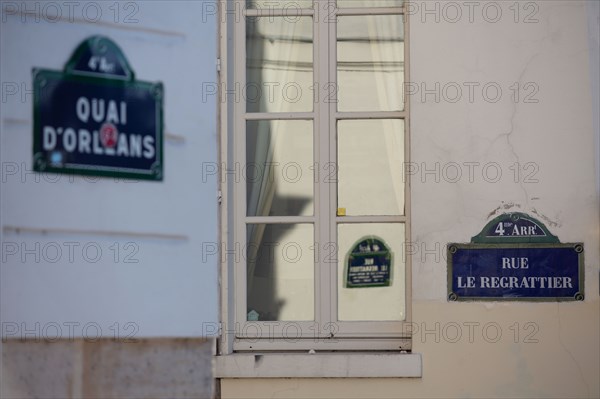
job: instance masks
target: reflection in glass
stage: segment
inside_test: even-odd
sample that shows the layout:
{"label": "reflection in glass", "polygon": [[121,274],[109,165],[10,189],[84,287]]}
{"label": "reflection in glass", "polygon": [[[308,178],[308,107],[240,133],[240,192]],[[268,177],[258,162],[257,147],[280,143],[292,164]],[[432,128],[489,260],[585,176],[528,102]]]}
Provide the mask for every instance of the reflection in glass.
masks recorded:
{"label": "reflection in glass", "polygon": [[337,134],[338,152],[338,208],[346,208],[346,215],[404,215],[404,180],[403,176],[404,148],[404,121],[399,119],[371,120],[338,120]]}
{"label": "reflection in glass", "polygon": [[313,78],[313,49],[312,18],[291,16],[285,17],[246,17],[246,85],[241,90],[243,98],[246,102],[247,112],[312,112],[313,100],[312,86]]}
{"label": "reflection in glass", "polygon": [[247,216],[305,216],[312,215],[314,199],[313,191],[313,122],[306,120],[261,120],[247,122],[246,141],[246,165],[242,172],[242,178],[246,180],[247,196]]}
{"label": "reflection in glass", "polygon": [[[400,223],[363,223],[359,224],[338,224],[338,319],[342,321],[396,321],[405,320],[405,225]],[[359,245],[366,237],[375,237],[385,243],[391,252],[390,282],[389,286],[379,287],[368,286],[347,288],[349,255],[355,246]],[[365,248],[364,264],[368,264],[361,273],[375,273],[372,265],[377,265],[377,261],[370,261],[372,252],[381,248]],[[359,272],[349,270],[355,274]]]}
{"label": "reflection in glass", "polygon": [[371,16],[344,16],[338,18],[337,31],[337,41],[338,61],[337,66],[338,86],[338,110],[343,112],[360,111],[399,111],[404,109],[403,89],[404,79],[404,44],[403,21],[401,15],[375,15]]}
{"label": "reflection in glass", "polygon": [[248,224],[247,229],[247,245],[243,253],[247,262],[247,319],[265,321],[305,321],[314,319],[314,254],[312,250],[314,241],[313,224]]}
{"label": "reflection in glass", "polygon": [[404,0],[337,0],[337,6],[340,8],[352,8],[375,7],[402,7]]}
{"label": "reflection in glass", "polygon": [[[296,10],[302,8],[312,8],[313,3],[312,0],[246,0],[246,7],[249,9],[264,9],[268,10],[283,9],[291,13]],[[291,17],[293,14],[290,14]]]}

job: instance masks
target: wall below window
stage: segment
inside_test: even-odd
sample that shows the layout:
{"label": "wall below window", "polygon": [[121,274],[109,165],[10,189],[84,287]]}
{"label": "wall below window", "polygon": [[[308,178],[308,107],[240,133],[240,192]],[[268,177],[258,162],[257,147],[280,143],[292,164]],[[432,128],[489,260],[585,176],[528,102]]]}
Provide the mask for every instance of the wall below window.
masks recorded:
{"label": "wall below window", "polygon": [[457,303],[443,305],[433,301],[416,301],[413,307],[414,317],[413,351],[423,355],[422,378],[410,378],[238,379],[221,380],[221,398],[416,398],[498,398],[509,397],[532,398],[598,398],[598,303],[582,306],[578,303],[566,304],[520,304],[516,305],[496,304],[492,305]]}

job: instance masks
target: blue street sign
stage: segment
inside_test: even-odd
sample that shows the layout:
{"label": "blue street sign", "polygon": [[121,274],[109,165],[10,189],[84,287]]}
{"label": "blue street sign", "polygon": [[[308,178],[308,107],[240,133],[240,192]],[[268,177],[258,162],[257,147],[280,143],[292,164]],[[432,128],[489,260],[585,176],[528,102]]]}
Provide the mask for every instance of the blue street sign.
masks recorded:
{"label": "blue street sign", "polygon": [[449,248],[449,286],[450,290],[449,299],[453,300],[478,299],[550,299],[583,300],[583,246],[579,244],[530,244],[518,247],[513,244],[451,244]]}

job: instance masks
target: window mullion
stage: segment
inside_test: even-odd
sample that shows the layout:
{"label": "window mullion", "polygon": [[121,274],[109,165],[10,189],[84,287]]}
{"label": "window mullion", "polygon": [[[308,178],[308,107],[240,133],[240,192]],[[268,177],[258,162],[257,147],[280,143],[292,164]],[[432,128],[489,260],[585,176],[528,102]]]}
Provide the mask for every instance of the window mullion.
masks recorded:
{"label": "window mullion", "polygon": [[335,331],[330,331],[334,334],[340,329],[337,327],[338,289],[337,279],[338,257],[339,250],[338,246],[336,216],[337,216],[337,195],[338,173],[337,150],[336,127],[337,123],[335,116],[337,109],[337,96],[338,92],[337,71],[337,5],[333,5],[334,13],[333,18],[323,21],[327,28],[327,53],[325,57],[327,60],[327,83],[326,87],[335,89],[333,99],[327,102],[328,134],[329,151],[328,152],[328,161],[333,162],[335,173],[334,178],[327,182],[329,197],[327,221],[329,232],[329,242],[334,243],[335,254],[332,258],[332,262],[327,265],[328,273],[330,321],[335,329]]}
{"label": "window mullion", "polygon": [[[332,320],[331,299],[333,295],[331,291],[332,265],[331,260],[335,258],[335,247],[332,251],[331,244],[335,242],[331,237],[331,184],[327,183],[331,150],[330,135],[331,124],[330,119],[330,105],[328,101],[330,77],[330,50],[331,45],[330,32],[330,25],[326,18],[319,17],[315,22],[316,37],[315,54],[315,80],[314,84],[317,95],[315,99],[315,179],[316,185],[315,189],[317,202],[316,215],[316,259],[315,258],[317,296],[316,301],[317,307],[316,312],[320,335],[329,335],[327,327]],[[329,11],[328,2],[315,2],[315,7],[322,7],[321,11]],[[326,15],[326,13],[317,13]]]}

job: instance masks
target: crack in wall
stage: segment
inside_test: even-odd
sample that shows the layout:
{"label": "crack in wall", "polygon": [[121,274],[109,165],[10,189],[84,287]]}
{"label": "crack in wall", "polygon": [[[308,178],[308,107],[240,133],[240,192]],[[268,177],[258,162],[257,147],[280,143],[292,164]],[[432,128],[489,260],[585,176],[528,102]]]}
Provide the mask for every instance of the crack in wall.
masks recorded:
{"label": "crack in wall", "polygon": [[[520,176],[520,170],[521,160],[511,140],[511,136],[515,133],[515,121],[518,111],[517,101],[513,100],[512,113],[510,119],[510,126],[508,132],[500,134],[492,143],[492,145],[501,138],[506,138],[506,143],[512,154],[516,160],[519,170],[518,169],[519,176],[518,181],[519,185],[525,196],[525,205],[529,208],[529,194],[526,189]],[[533,61],[540,55],[538,54],[533,55],[525,65],[517,80],[518,87],[521,87],[524,77]]]}

